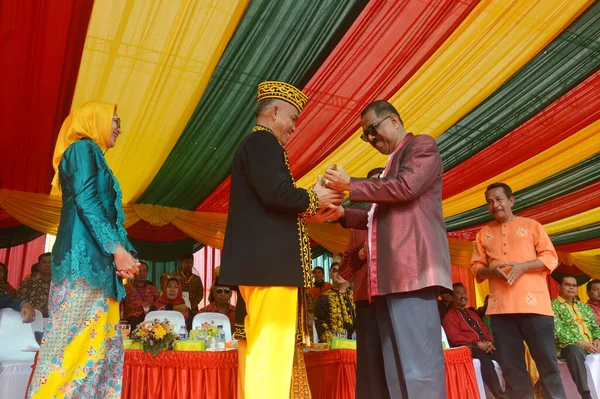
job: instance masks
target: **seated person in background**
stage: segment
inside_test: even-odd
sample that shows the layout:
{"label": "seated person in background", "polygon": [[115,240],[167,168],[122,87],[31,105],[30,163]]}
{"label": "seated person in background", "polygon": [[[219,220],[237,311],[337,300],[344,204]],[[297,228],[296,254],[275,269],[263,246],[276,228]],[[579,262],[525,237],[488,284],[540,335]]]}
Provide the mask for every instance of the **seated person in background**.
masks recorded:
{"label": "seated person in background", "polygon": [[187,292],[189,298],[191,314],[190,313],[191,319],[198,311],[198,305],[203,299],[204,291],[202,279],[197,275],[193,274],[194,260],[193,255],[189,254],[182,257],[181,264],[181,273],[177,276],[180,278],[183,292]]}
{"label": "seated person in background", "polygon": [[354,328],[356,315],[353,292],[349,287],[350,283],[339,274],[339,264],[334,264],[331,269],[330,276],[333,282],[333,287],[328,290],[319,297],[315,306],[315,325],[319,338],[319,342],[327,342],[331,340],[332,336],[339,335],[345,335],[346,338],[351,339],[354,332]]}
{"label": "seated person in background", "polygon": [[218,273],[217,276],[214,280],[210,290],[208,299],[210,304],[199,310],[199,313],[211,312],[224,314],[229,318],[231,326],[231,331],[234,331],[235,315],[235,307],[229,303],[232,295],[232,291],[230,287],[219,284]]}
{"label": "seated person in background", "polygon": [[468,346],[471,351],[472,357],[480,360],[482,376],[485,383],[489,389],[496,398],[508,398],[502,390],[500,382],[496,373],[494,363],[493,365],[495,347],[490,333],[476,311],[467,308],[468,297],[466,289],[462,283],[458,282],[453,284],[453,295],[452,306],[443,319],[442,323],[448,339],[451,346]]}
{"label": "seated person in background", "polygon": [[29,280],[29,279],[33,279],[35,280],[39,278],[39,263],[36,263],[32,265],[30,270],[31,270],[29,275],[25,276],[25,277],[23,280],[23,282]]}
{"label": "seated person in background", "polygon": [[554,314],[555,334],[558,356],[566,359],[570,373],[580,394],[583,399],[592,398],[588,384],[585,358],[590,353],[600,353],[600,328],[597,324],[593,310],[587,305],[575,299],[577,292],[577,281],[573,276],[564,275],[559,286],[559,296],[550,302]]}
{"label": "seated person in background", "polygon": [[126,296],[121,302],[123,318],[131,325],[132,330],[136,328],[138,324],[144,321],[145,316],[156,301],[159,296],[158,290],[154,286],[147,283],[148,270],[148,266],[145,262],[140,262],[139,273],[135,275],[133,281],[125,285]]}
{"label": "seated person in background", "polygon": [[172,277],[167,280],[167,282],[163,288],[163,293],[158,298],[155,304],[150,310],[173,310],[182,313],[185,319],[187,325],[188,318],[190,314],[189,309],[186,305],[182,295],[182,285],[179,279]]}
{"label": "seated person in background", "polygon": [[13,297],[16,296],[16,292],[15,288],[11,286],[7,279],[8,279],[8,268],[1,261],[0,263],[0,292],[4,291]]}
{"label": "seated person in background", "polygon": [[25,323],[30,323],[34,321],[35,317],[35,310],[29,301],[25,300],[20,301],[15,299],[10,295],[4,291],[0,290],[0,309],[11,308],[17,311],[20,311],[22,320]]}
{"label": "seated person in background", "polygon": [[589,299],[587,303],[593,311],[597,322],[600,326],[600,280],[596,279],[588,281],[586,288]]}
{"label": "seated person in background", "polygon": [[19,288],[17,296],[22,300],[28,299],[32,305],[42,313],[43,317],[49,317],[48,308],[48,299],[50,290],[51,278],[51,253],[48,252],[40,255],[38,259],[39,277],[35,279],[31,278],[22,282]]}
{"label": "seated person in background", "polygon": [[[314,322],[314,311],[315,305],[317,300],[320,296],[322,294],[333,286],[331,283],[324,281],[324,270],[322,266],[318,266],[313,269],[314,287],[306,290],[307,323],[312,330],[312,325]],[[335,262],[331,266],[339,265],[339,263]]]}
{"label": "seated person in background", "polygon": [[438,300],[438,311],[440,316],[440,320],[443,320],[445,315],[448,311],[448,310],[452,308],[453,292],[446,288],[441,288]]}
{"label": "seated person in background", "polygon": [[[332,284],[324,280],[324,270],[322,266],[318,266],[313,269],[314,287],[309,289],[308,292],[313,295],[317,298],[322,294],[333,286]],[[339,266],[339,262],[333,262],[331,268]]]}

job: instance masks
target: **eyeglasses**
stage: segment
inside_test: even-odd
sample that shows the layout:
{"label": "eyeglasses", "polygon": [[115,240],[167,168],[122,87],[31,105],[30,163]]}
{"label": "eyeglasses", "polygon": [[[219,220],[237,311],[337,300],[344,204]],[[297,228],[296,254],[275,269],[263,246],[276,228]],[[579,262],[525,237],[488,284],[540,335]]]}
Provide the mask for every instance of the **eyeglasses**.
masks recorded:
{"label": "eyeglasses", "polygon": [[231,293],[231,289],[227,288],[216,288],[215,291],[216,293],[220,294],[224,293],[227,294]]}
{"label": "eyeglasses", "polygon": [[391,114],[386,117],[378,122],[370,125],[368,126],[366,131],[363,131],[363,133],[360,137],[363,141],[368,142],[369,142],[369,136],[376,136],[378,133],[377,127],[384,121],[388,119],[393,115]]}
{"label": "eyeglasses", "polygon": [[563,283],[562,282],[563,286],[570,288],[576,288],[579,286],[576,284],[567,283]]}
{"label": "eyeglasses", "polygon": [[113,122],[114,120],[117,124],[117,129],[120,129],[120,125],[121,121],[119,117],[113,117]]}

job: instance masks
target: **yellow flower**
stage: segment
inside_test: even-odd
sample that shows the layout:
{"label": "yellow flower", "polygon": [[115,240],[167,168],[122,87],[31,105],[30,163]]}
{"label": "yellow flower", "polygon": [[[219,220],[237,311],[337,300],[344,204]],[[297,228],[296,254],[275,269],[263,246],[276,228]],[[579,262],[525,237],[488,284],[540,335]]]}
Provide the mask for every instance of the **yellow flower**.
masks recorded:
{"label": "yellow flower", "polygon": [[156,327],[154,327],[153,331],[155,335],[158,339],[162,339],[166,334],[168,332],[160,325]]}

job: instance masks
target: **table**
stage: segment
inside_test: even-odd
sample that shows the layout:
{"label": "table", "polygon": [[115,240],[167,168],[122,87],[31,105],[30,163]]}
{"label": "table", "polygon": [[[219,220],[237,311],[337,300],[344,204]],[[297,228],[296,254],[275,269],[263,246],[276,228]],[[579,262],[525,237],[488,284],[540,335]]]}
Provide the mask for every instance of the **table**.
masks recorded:
{"label": "table", "polygon": [[[217,352],[199,352],[165,351],[154,358],[140,350],[126,350],[123,381],[122,399],[137,398],[161,399],[182,398],[232,399],[236,397],[237,383],[237,351]],[[313,399],[354,399],[356,380],[356,351],[343,349],[337,350],[310,352],[305,353],[307,372]],[[466,347],[444,350],[448,399],[461,399],[480,398],[470,350]]]}
{"label": "table", "polygon": [[190,398],[232,399],[236,397],[237,387],[237,374],[238,358],[237,351],[211,352],[163,351],[155,358],[141,350],[125,350],[122,399],[133,398],[164,399],[173,398],[181,399]]}

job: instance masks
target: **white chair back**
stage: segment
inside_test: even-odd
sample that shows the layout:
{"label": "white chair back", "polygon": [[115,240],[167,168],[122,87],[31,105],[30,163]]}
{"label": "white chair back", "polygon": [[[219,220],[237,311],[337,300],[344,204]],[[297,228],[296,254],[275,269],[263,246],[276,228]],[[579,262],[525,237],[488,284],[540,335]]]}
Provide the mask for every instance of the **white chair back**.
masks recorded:
{"label": "white chair back", "polygon": [[[34,332],[36,324],[31,323],[27,324],[22,322],[20,312],[8,308],[0,310],[0,398],[24,398],[31,373],[31,366],[33,363],[35,352],[23,352],[27,347],[38,349],[39,347],[35,339]],[[42,321],[42,316],[40,312],[36,310],[36,321]]]}
{"label": "white chair back", "polygon": [[[600,396],[600,354],[588,354],[585,359],[585,363],[587,374],[587,381],[591,396],[594,399],[598,399]],[[580,397],[575,384],[568,368],[566,361],[561,359],[558,363],[558,366],[564,388],[568,398],[575,398]]]}
{"label": "white chair back", "polygon": [[39,310],[35,309],[35,320],[31,323],[31,327],[34,332],[38,331],[43,332],[45,326],[44,319],[42,314]]}
{"label": "white chair back", "polygon": [[[166,319],[173,328],[177,334],[182,326],[186,326],[186,322],[184,317],[182,313],[178,311],[160,310],[162,311],[152,311],[147,313],[144,321],[150,321],[156,319],[162,320]],[[132,328],[136,328],[133,325]]]}
{"label": "white chair back", "polygon": [[225,315],[220,313],[214,312],[205,312],[196,314],[193,320],[192,324],[192,328],[200,327],[204,322],[217,326],[218,325],[222,325],[225,333],[226,341],[231,341],[232,337],[231,326],[229,318]]}

